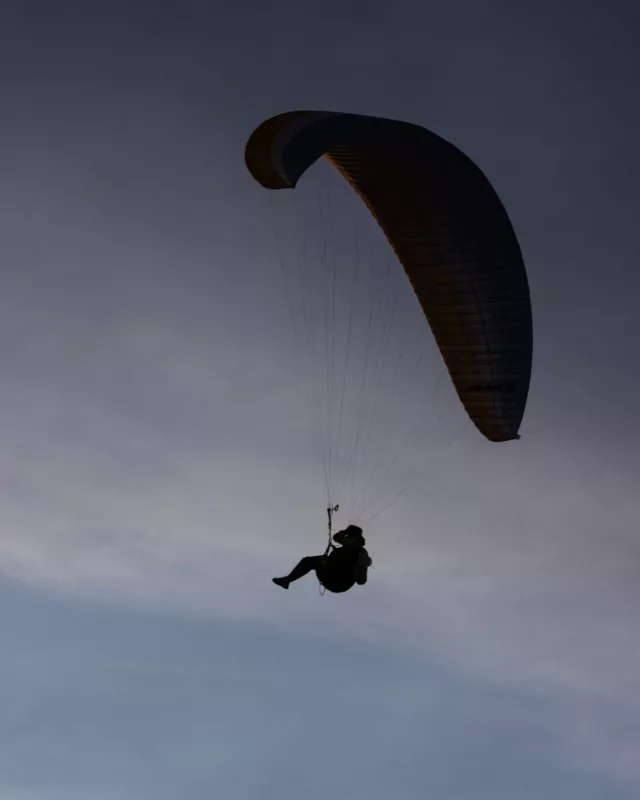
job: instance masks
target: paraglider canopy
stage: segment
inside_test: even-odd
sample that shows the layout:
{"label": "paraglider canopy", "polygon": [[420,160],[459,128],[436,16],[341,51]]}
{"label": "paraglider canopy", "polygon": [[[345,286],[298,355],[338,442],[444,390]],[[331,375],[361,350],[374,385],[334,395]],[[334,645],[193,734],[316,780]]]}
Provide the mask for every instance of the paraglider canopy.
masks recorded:
{"label": "paraglider canopy", "polygon": [[520,248],[507,214],[494,189],[479,168],[452,144],[418,125],[388,119],[323,111],[293,111],[267,119],[250,136],[245,153],[246,164],[253,177],[267,189],[294,188],[303,173],[323,155],[338,169],[366,204],[388,239],[404,269],[427,318],[458,395],[475,427],[492,443],[517,439],[525,409],[531,376],[533,334],[529,287]]}

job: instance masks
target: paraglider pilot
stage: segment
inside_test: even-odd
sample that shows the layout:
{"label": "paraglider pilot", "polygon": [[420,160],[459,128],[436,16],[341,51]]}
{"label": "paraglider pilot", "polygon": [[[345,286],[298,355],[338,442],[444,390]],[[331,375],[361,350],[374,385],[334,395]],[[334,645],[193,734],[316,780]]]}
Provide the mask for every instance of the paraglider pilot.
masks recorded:
{"label": "paraglider pilot", "polygon": [[367,572],[372,563],[365,546],[362,528],[350,524],[346,529],[338,532],[333,536],[333,541],[341,546],[337,548],[332,544],[330,553],[319,556],[310,556],[303,558],[287,576],[273,579],[273,583],[287,590],[291,583],[314,571],[320,583],[328,590],[335,593],[343,593],[352,588],[354,584],[363,585],[367,582]]}

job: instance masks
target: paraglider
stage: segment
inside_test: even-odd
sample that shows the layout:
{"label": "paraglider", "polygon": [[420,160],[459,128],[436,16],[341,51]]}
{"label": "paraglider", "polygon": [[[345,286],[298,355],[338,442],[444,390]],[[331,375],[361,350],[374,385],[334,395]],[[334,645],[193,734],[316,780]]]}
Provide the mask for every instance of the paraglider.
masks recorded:
{"label": "paraglider", "polygon": [[[527,402],[531,376],[533,341],[531,303],[526,271],[519,244],[504,206],[486,176],[473,161],[455,146],[429,130],[408,122],[348,113],[300,110],[279,114],[264,121],[251,134],[245,148],[245,164],[255,180],[269,190],[293,189],[311,166],[323,156],[340,173],[362,201],[386,237],[411,286],[430,328],[456,393],[471,422],[487,441],[498,443],[517,440]],[[324,306],[327,415],[328,434],[316,436],[327,452],[322,452],[329,510],[329,547],[323,556],[304,557],[288,575],[272,581],[283,588],[314,570],[322,585],[334,593],[365,583],[370,562],[360,527],[352,525],[332,538],[344,546],[331,550],[331,532],[333,444],[341,441],[344,379],[337,414],[333,413],[335,383],[331,367],[335,336],[336,263],[324,285],[331,285],[331,296]],[[356,509],[365,509],[398,460],[390,456],[386,471],[374,464],[364,490],[356,495]],[[374,427],[357,425],[352,451],[342,475],[354,476],[354,450]],[[360,413],[364,386],[375,386],[375,379],[369,380],[365,356],[361,386],[355,404]],[[344,370],[346,376],[352,327],[349,319]],[[309,338],[307,306],[300,304],[307,327],[301,330]],[[330,428],[336,417],[340,419],[336,436]],[[375,361],[376,366],[385,355],[382,344]],[[377,409],[377,398],[365,411]],[[358,523],[363,511],[350,519]],[[385,341],[386,323],[379,341]],[[376,452],[387,454],[383,445]]]}
{"label": "paraglider", "polygon": [[345,530],[337,532],[332,538],[340,547],[331,546],[331,551],[322,555],[304,557],[287,576],[272,579],[275,584],[285,589],[293,582],[314,571],[321,585],[331,593],[344,593],[356,584],[363,585],[367,583],[368,568],[372,565],[372,561],[365,547],[365,541],[361,527],[350,525]]}

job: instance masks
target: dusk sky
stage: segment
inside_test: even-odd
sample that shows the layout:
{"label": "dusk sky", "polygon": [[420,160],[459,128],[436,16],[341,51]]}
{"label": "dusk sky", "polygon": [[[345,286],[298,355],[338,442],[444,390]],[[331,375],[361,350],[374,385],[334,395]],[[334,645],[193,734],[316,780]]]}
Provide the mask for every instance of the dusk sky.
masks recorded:
{"label": "dusk sky", "polygon": [[[637,266],[640,6],[634,2],[478,0],[355,2],[157,0],[153,2],[1,2],[0,7],[0,513],[0,800],[294,800],[331,797],[340,800],[635,800],[640,796],[640,424],[639,318],[640,276]],[[371,114],[416,122],[457,145],[484,170],[509,211],[527,266],[534,320],[534,373],[520,441],[491,445],[467,421],[399,265],[390,278],[396,312],[390,334],[388,374],[374,393],[378,413],[361,458],[388,457],[408,429],[410,445],[369,514],[405,489],[395,503],[364,527],[374,566],[366,586],[322,598],[312,575],[283,592],[270,581],[325,546],[325,491],[305,400],[325,378],[302,355],[289,316],[280,255],[318,277],[324,241],[348,276],[357,256],[383,272],[391,250],[360,201],[328,164],[316,164],[294,192],[269,193],[254,181],[244,165],[244,143],[266,117],[299,108]],[[424,353],[419,371],[394,369],[398,352]],[[353,420],[347,412],[339,439],[348,452]],[[402,426],[423,411],[424,426]],[[334,221],[314,215],[317,200]]]}

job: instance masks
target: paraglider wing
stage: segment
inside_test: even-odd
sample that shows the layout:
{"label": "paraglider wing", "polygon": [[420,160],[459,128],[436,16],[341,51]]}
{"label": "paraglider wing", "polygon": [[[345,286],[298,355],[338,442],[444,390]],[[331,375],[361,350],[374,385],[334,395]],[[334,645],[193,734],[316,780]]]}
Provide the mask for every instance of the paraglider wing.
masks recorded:
{"label": "paraglider wing", "polygon": [[428,130],[409,123],[380,118],[331,112],[293,111],[268,119],[253,132],[246,146],[245,162],[253,177],[268,189],[294,188],[301,176],[320,156],[325,156],[342,174],[361,197],[387,237],[405,271],[428,320],[461,402],[478,430],[490,441],[501,442],[517,438],[528,396],[532,357],[532,319],[528,281],[519,245],[503,205],[482,171],[456,147]]}

